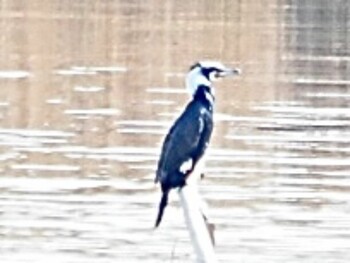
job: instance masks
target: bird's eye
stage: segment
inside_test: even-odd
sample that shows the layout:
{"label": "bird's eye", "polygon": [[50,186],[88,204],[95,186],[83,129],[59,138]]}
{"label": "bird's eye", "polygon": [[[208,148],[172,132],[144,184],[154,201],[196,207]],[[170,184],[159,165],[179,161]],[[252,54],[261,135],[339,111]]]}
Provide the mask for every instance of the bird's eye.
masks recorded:
{"label": "bird's eye", "polygon": [[221,74],[221,71],[215,71],[215,76],[214,74],[215,78],[219,78],[221,76],[220,72]]}
{"label": "bird's eye", "polygon": [[218,80],[216,79],[220,78],[220,72],[217,70],[213,70],[211,73],[210,71],[209,78],[212,82],[213,81]]}
{"label": "bird's eye", "polygon": [[213,72],[213,76],[217,79],[217,78],[221,78],[222,76],[223,70],[219,69],[217,69]]}

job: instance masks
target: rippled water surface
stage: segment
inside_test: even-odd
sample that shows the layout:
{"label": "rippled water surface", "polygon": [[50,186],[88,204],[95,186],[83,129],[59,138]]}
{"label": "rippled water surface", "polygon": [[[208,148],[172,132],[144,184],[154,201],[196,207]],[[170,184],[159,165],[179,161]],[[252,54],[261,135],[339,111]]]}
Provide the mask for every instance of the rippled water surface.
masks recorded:
{"label": "rippled water surface", "polygon": [[0,262],[193,262],[194,256],[175,190],[160,229],[154,231],[153,226],[160,194],[153,182],[155,170],[163,137],[188,100],[184,85],[184,76],[190,64],[199,59],[216,59],[243,70],[242,76],[216,83],[215,132],[208,153],[204,179],[200,186],[201,195],[208,203],[212,220],[216,225],[216,251],[219,262],[350,262],[350,138],[349,83],[350,79],[349,14],[350,7],[348,1],[204,1],[57,1],[0,1],[0,126]]}

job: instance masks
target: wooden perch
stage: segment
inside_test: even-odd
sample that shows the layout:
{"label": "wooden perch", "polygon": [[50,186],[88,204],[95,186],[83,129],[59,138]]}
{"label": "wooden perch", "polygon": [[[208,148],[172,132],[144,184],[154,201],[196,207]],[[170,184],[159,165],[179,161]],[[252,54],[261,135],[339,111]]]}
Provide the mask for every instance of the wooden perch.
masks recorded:
{"label": "wooden perch", "polygon": [[179,190],[180,201],[183,208],[185,219],[190,235],[191,239],[198,263],[216,263],[217,261],[214,251],[213,243],[214,244],[213,224],[209,224],[207,220],[209,218],[204,213],[202,209],[202,202],[199,196],[198,190],[196,186],[189,184]]}

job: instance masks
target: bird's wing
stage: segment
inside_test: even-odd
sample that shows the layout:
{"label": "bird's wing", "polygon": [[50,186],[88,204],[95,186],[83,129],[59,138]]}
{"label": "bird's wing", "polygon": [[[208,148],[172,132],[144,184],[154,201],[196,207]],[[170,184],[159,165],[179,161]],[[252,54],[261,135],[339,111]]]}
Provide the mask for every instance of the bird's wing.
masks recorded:
{"label": "bird's wing", "polygon": [[158,164],[158,168],[157,172],[156,181],[161,180],[163,176],[163,171],[172,172],[178,170],[183,163],[188,160],[194,151],[196,151],[202,136],[202,132],[204,131],[205,125],[204,119],[200,117],[200,112],[197,105],[194,103],[190,103],[186,109],[173,125],[165,139],[162,149],[161,157]]}

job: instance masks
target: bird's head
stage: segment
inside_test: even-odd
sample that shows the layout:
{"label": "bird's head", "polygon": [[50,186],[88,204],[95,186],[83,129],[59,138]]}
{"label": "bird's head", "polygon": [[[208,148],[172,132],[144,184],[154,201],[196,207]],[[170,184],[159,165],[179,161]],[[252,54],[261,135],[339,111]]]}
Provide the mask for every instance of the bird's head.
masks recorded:
{"label": "bird's head", "polygon": [[223,65],[222,63],[214,61],[202,61],[197,63],[190,67],[190,71],[187,75],[186,82],[186,86],[191,95],[194,95],[199,85],[205,85],[210,87],[212,82],[218,79],[228,76],[232,76],[240,74],[240,70],[236,68],[229,68]]}

